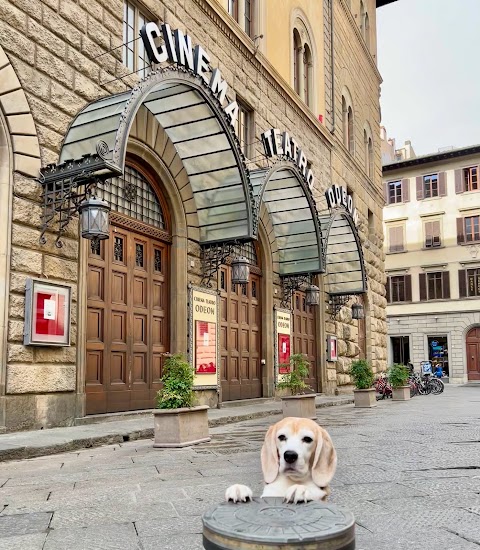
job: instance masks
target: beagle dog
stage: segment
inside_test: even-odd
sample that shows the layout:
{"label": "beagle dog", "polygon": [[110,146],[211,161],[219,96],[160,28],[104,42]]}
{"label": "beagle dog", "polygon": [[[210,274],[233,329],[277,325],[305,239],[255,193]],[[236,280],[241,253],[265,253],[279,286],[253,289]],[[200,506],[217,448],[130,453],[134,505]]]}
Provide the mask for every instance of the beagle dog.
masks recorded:
{"label": "beagle dog", "polygon": [[[287,417],[270,427],[267,432],[261,452],[261,462],[265,485],[262,497],[283,497],[286,502],[295,503],[316,500],[325,500],[330,493],[329,484],[335,473],[337,462],[337,456],[331,439],[328,433],[313,420],[301,418]],[[227,501],[244,502],[252,498],[252,491],[248,486],[237,484],[229,487],[225,495]]]}

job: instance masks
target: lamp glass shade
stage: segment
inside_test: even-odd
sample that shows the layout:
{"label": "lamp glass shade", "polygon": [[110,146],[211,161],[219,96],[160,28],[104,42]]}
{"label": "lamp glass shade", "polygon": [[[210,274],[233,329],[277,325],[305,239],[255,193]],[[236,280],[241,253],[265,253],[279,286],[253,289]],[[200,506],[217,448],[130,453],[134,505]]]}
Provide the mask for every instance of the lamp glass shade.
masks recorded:
{"label": "lamp glass shade", "polygon": [[364,309],[362,305],[360,304],[353,304],[352,307],[352,319],[364,319],[365,315]]}
{"label": "lamp glass shade", "polygon": [[92,240],[96,238],[101,240],[109,238],[109,216],[110,206],[106,201],[92,197],[79,204],[78,209],[80,213],[81,231],[82,238]]}
{"label": "lamp glass shade", "polygon": [[247,284],[249,280],[250,267],[249,265],[250,263],[248,259],[242,256],[233,259],[231,264],[232,270],[232,284]]}
{"label": "lamp glass shade", "polygon": [[305,295],[306,305],[309,306],[319,305],[320,303],[320,290],[318,286],[314,285],[310,285],[306,287]]}

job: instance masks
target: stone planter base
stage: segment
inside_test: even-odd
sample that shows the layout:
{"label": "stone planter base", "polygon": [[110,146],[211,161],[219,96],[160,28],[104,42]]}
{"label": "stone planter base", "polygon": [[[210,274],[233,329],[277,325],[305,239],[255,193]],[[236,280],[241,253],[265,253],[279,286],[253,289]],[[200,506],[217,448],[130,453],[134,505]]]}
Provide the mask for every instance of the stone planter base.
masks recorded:
{"label": "stone planter base", "polygon": [[208,425],[208,406],[196,406],[198,407],[174,409],[159,409],[154,411],[154,443],[153,447],[160,448],[169,448],[182,447],[210,441]]}
{"label": "stone planter base", "polygon": [[411,399],[410,398],[410,386],[404,386],[397,388],[393,388],[393,400],[402,400],[402,401]]}
{"label": "stone planter base", "polygon": [[283,417],[294,417],[316,419],[316,412],[315,401],[316,393],[306,394],[282,397],[282,403]]}
{"label": "stone planter base", "polygon": [[377,406],[376,395],[375,387],[370,389],[354,390],[354,406],[358,408],[369,408]]}

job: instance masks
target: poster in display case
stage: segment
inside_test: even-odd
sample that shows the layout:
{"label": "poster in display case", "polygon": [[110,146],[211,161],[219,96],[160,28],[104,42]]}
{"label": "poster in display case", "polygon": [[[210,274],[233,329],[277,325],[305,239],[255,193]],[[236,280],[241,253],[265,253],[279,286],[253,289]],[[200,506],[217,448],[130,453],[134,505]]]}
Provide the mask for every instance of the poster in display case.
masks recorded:
{"label": "poster in display case", "polygon": [[53,346],[70,346],[71,287],[31,278],[26,280],[25,311],[24,345]]}

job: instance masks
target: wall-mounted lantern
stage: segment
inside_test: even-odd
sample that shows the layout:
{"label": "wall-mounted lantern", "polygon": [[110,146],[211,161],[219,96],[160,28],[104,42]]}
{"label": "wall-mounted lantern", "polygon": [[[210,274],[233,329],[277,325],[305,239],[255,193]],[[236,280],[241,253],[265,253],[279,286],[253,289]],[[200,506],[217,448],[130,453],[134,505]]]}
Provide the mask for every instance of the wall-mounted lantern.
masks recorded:
{"label": "wall-mounted lantern", "polygon": [[109,217],[110,205],[105,201],[94,197],[90,197],[78,206],[78,210],[80,214],[81,222],[81,236],[86,239],[92,240],[97,239],[101,240],[109,238]]}
{"label": "wall-mounted lantern", "polygon": [[316,306],[320,304],[320,290],[318,286],[311,284],[306,287],[305,291],[305,295],[306,305],[309,306]]}
{"label": "wall-mounted lantern", "polygon": [[360,320],[365,318],[365,313],[363,305],[358,303],[356,303],[352,305],[352,319]]}
{"label": "wall-mounted lantern", "polygon": [[240,256],[233,259],[231,263],[232,271],[232,278],[231,280],[232,284],[247,284],[249,281],[250,267],[250,263],[248,259],[244,256]]}

